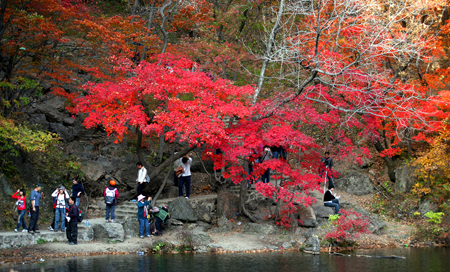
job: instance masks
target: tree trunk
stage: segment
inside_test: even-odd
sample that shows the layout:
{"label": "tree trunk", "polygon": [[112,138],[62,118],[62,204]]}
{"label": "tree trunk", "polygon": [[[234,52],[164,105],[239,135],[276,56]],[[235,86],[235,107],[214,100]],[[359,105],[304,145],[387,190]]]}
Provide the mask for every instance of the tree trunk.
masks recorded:
{"label": "tree trunk", "polygon": [[[383,158],[388,168],[388,174],[391,181],[395,183],[396,180],[395,175],[395,167],[394,160],[391,158],[387,156],[383,157]],[[379,153],[383,152],[385,149],[382,145],[380,141],[378,141],[374,143],[375,147]]]}
{"label": "tree trunk", "polygon": [[[247,193],[248,185],[246,180],[242,181],[241,180],[240,189],[240,196],[239,213],[246,215],[250,220],[254,222],[258,222],[258,220],[246,210],[245,206],[247,197]],[[244,160],[244,168],[246,172],[247,174],[248,172],[248,160]]]}

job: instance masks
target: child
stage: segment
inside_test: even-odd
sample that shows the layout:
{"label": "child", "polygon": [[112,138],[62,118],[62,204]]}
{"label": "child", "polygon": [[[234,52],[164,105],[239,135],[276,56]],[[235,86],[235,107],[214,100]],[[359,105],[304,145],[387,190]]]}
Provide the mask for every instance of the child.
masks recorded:
{"label": "child", "polygon": [[139,232],[140,238],[144,238],[144,227],[145,229],[145,236],[147,237],[151,237],[149,233],[149,224],[147,214],[148,216],[148,206],[150,203],[152,199],[152,197],[148,197],[148,201],[144,201],[145,197],[145,196],[141,194],[141,195],[138,196],[138,204],[137,202],[138,210],[139,230]]}
{"label": "child", "polygon": [[26,232],[28,231],[27,228],[24,218],[26,211],[26,207],[25,202],[26,204],[26,199],[25,190],[23,189],[19,189],[21,190],[17,190],[13,195],[12,198],[17,199],[18,209],[18,222],[16,227],[13,231],[18,232],[18,231],[19,230],[21,223],[23,228],[22,232]]}
{"label": "child", "polygon": [[[106,207],[106,222],[109,223],[109,222],[114,223],[115,221],[115,215],[114,210],[115,212],[115,206],[119,197],[119,194],[117,188],[115,188],[116,184],[117,183],[113,180],[110,181],[110,186],[106,187],[104,192]],[[111,214],[111,221],[109,220],[110,216],[110,212]]]}

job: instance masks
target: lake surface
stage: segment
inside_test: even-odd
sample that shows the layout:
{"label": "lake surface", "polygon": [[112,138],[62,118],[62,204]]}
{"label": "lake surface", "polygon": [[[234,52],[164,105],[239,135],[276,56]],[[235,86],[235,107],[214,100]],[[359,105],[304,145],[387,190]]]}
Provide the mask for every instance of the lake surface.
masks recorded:
{"label": "lake surface", "polygon": [[[17,271],[56,271],[60,272],[83,271],[107,272],[148,271],[192,271],[196,272],[205,271],[217,272],[224,271],[271,271],[275,272],[282,271],[375,271],[383,272],[400,271],[410,272],[421,271],[450,271],[450,248],[429,247],[431,248],[409,248],[366,250],[358,250],[356,254],[387,256],[393,255],[406,257],[406,259],[391,259],[335,256],[324,253],[317,255],[311,255],[300,252],[239,253],[227,254],[178,254],[120,255],[112,255],[89,257],[81,257],[47,260],[43,263],[19,265],[12,267]],[[10,271],[10,267],[0,266],[0,271]]]}

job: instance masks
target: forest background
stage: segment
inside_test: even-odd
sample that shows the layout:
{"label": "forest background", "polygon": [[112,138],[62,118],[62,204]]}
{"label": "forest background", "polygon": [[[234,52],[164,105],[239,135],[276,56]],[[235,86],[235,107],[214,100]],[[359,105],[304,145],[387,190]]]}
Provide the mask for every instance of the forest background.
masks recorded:
{"label": "forest background", "polygon": [[[263,145],[283,147],[291,159],[264,162],[253,167],[257,177],[269,167],[284,179],[281,186],[258,183],[256,189],[264,195],[284,203],[277,222],[287,228],[292,222],[288,214],[295,212],[295,204],[308,205],[313,201],[308,192],[319,188],[321,180],[318,175],[321,154],[328,150],[335,159],[363,164],[363,160],[375,155],[383,160],[374,182],[392,199],[406,199],[412,203],[430,199],[444,215],[450,212],[449,132],[448,49],[449,14],[447,1],[376,0],[372,1],[339,0],[335,1],[179,1],[107,0],[101,1],[1,0],[0,9],[0,150],[2,158],[0,173],[14,187],[30,187],[37,180],[54,185],[75,176],[84,177],[83,160],[65,154],[62,147],[66,141],[57,128],[43,128],[30,121],[30,109],[38,107],[43,96],[65,97],[68,116],[62,123],[72,124],[81,120],[86,128],[99,130],[118,144],[125,142],[150,171],[151,180],[170,171],[171,162],[194,150],[206,161],[213,161],[215,174],[210,183],[215,191],[233,184],[241,184],[241,199],[245,198],[248,165],[258,157]],[[395,169],[404,164],[413,166],[415,179],[409,191],[396,195],[390,188],[396,181]],[[403,202],[393,206],[378,195],[377,210],[395,214]],[[32,165],[33,177],[25,176],[21,167],[25,161]],[[254,220],[241,203],[240,211]],[[96,186],[86,177],[86,186]]]}

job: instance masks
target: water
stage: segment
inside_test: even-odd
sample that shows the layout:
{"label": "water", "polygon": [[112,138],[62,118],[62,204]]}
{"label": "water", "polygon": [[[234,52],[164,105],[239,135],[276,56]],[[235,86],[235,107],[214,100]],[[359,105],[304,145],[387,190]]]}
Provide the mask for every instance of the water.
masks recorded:
{"label": "water", "polygon": [[[393,255],[406,257],[406,259],[385,259],[379,258],[345,257],[325,254],[311,255],[300,252],[239,253],[231,254],[181,254],[113,255],[90,257],[82,257],[48,260],[43,263],[18,265],[13,268],[17,271],[53,271],[57,272],[88,271],[102,272],[153,271],[192,271],[197,272],[210,271],[214,272],[229,271],[253,271],[257,272],[266,271],[276,272],[281,271],[362,271],[378,271],[382,272],[401,271],[409,272],[436,271],[450,271],[450,248],[400,248],[398,249],[387,249],[360,251],[356,254],[387,256]],[[10,267],[0,266],[0,271],[10,271]]]}

